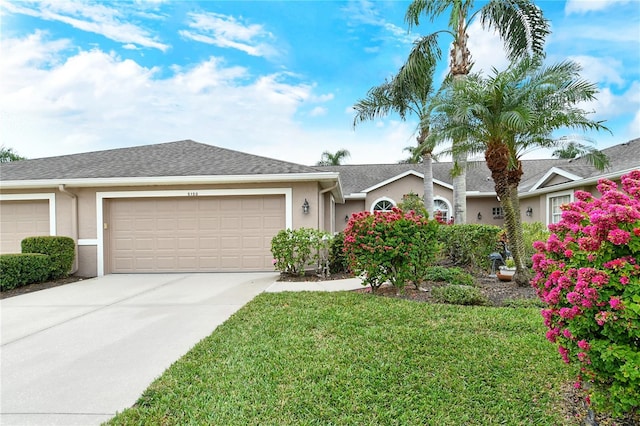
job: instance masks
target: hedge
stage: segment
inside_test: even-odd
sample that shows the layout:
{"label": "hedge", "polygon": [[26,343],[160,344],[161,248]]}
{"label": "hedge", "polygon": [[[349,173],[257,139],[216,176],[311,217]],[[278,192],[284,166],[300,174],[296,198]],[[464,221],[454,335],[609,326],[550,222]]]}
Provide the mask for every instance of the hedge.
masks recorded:
{"label": "hedge", "polygon": [[0,291],[4,291],[29,284],[33,283],[46,281],[50,274],[50,258],[47,254],[29,253],[21,254],[6,254],[0,255]]}
{"label": "hedge", "polygon": [[489,258],[488,257],[490,253],[497,251],[498,234],[502,228],[491,225],[465,224],[454,224],[441,226],[438,235],[438,239],[442,246],[441,255],[451,264],[458,266],[485,270],[490,268]]}
{"label": "hedge", "polygon": [[71,271],[75,255],[75,243],[73,239],[69,237],[59,236],[36,236],[23,239],[21,245],[22,249],[22,253],[39,253],[48,255],[50,258],[50,270],[49,279],[55,279],[62,278],[68,275]]}

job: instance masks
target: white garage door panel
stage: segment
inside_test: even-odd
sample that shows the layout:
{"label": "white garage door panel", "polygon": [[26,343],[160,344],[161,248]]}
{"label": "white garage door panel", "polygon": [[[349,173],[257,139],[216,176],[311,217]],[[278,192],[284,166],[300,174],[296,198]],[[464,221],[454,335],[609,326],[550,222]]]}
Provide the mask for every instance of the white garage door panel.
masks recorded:
{"label": "white garage door panel", "polygon": [[36,236],[49,235],[50,231],[49,214],[49,204],[48,200],[26,200],[24,201],[4,201],[0,202],[0,253],[21,253],[21,240],[29,236]]}
{"label": "white garage door panel", "polygon": [[110,215],[111,262],[112,272],[120,273],[139,272],[179,272],[238,271],[249,270],[260,271],[273,269],[270,250],[271,238],[285,226],[285,201],[282,195],[265,196],[176,198],[118,199],[111,200]]}

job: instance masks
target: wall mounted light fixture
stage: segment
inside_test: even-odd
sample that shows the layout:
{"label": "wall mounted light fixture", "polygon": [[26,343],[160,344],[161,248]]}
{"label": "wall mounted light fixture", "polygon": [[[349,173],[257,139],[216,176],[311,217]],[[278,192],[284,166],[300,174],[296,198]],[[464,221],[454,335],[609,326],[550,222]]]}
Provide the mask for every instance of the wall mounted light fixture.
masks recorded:
{"label": "wall mounted light fixture", "polygon": [[310,206],[308,200],[305,198],[304,202],[302,206],[302,209],[304,214],[308,214]]}
{"label": "wall mounted light fixture", "polygon": [[478,212],[477,217],[478,220],[482,220],[482,216],[481,212]]}
{"label": "wall mounted light fixture", "polygon": [[345,222],[348,222],[349,220],[349,215],[345,215]]}
{"label": "wall mounted light fixture", "polygon": [[533,211],[532,207],[528,207],[526,211],[526,216],[531,217],[533,213]]}

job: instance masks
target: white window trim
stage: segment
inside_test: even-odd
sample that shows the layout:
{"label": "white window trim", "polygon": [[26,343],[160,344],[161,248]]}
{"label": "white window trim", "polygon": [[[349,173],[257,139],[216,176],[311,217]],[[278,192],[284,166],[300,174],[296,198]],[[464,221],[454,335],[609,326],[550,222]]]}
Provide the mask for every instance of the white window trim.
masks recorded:
{"label": "white window trim", "polygon": [[435,218],[435,202],[437,200],[443,201],[447,205],[448,211],[448,217],[446,218],[447,222],[453,215],[452,212],[453,214],[452,204],[446,198],[439,196],[435,196],[434,199],[434,210],[432,213],[431,211],[432,218]]}
{"label": "white window trim", "polygon": [[546,224],[547,226],[551,224],[552,213],[550,209],[551,207],[551,199],[554,198],[565,196],[569,195],[570,199],[569,203],[574,201],[574,190],[567,190],[558,192],[550,193],[546,195],[546,204],[545,208],[546,214]]}
{"label": "white window trim", "polygon": [[387,201],[391,203],[394,207],[397,206],[397,203],[392,199],[388,197],[380,197],[373,202],[370,207],[370,212],[372,213],[374,212],[374,208],[377,203],[383,201]]}
{"label": "white window trim", "polygon": [[291,229],[293,225],[292,188],[258,188],[250,189],[201,189],[169,190],[147,191],[131,191],[97,192],[96,196],[97,255],[97,276],[104,276],[104,225],[103,208],[105,199],[124,198],[159,198],[192,197],[192,193],[197,193],[197,197],[214,196],[246,196],[269,195],[285,195],[285,228]]}
{"label": "white window trim", "polygon": [[27,194],[0,194],[0,201],[18,201],[41,200],[48,200],[49,210],[49,236],[57,236],[56,203],[55,193],[29,193]]}

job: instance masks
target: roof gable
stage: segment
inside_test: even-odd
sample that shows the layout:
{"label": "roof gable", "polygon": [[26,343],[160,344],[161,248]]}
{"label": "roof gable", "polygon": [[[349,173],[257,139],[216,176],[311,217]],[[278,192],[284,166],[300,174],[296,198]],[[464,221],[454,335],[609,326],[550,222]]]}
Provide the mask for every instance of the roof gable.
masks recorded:
{"label": "roof gable", "polygon": [[[424,174],[417,172],[413,170],[408,170],[408,171],[392,177],[372,186],[361,191],[363,193],[367,193],[373,191],[389,184],[395,182],[404,178],[408,176],[415,176],[421,179],[424,179]],[[453,189],[453,186],[434,178],[433,183],[447,188],[449,189]]]}
{"label": "roof gable", "polygon": [[[528,191],[533,191],[539,188],[547,186],[552,186],[556,184],[566,183],[570,181],[574,181],[581,180],[582,177],[566,171],[560,168],[556,167],[551,167]],[[562,177],[561,181],[556,180],[558,177]]]}

